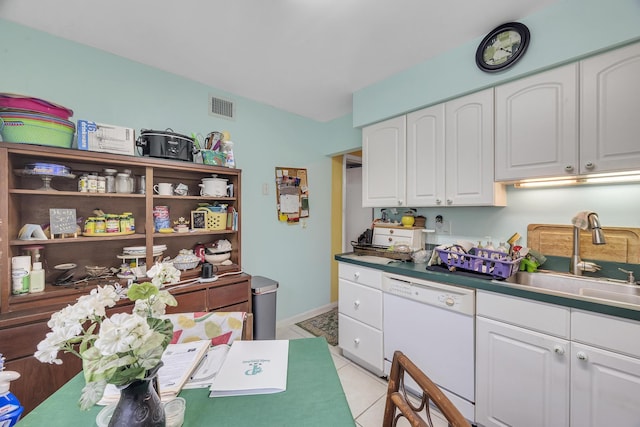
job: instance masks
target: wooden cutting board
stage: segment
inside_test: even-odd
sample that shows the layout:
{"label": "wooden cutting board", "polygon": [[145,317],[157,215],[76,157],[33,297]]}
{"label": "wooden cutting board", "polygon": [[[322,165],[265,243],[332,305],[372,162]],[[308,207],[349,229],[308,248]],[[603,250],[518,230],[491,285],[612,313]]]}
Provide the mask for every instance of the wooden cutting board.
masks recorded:
{"label": "wooden cutting board", "polygon": [[[580,230],[580,255],[583,260],[600,260],[636,264],[640,264],[640,228],[612,227],[602,227],[606,241],[606,245],[593,245],[591,231]],[[571,257],[573,248],[573,225],[529,224],[527,228],[527,247],[540,251],[544,255]]]}

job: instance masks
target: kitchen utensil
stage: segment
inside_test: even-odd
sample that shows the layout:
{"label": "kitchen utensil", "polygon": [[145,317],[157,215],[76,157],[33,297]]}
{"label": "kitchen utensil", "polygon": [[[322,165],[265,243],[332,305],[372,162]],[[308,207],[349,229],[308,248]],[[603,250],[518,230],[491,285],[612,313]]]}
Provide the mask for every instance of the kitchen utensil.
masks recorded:
{"label": "kitchen utensil", "polygon": [[193,161],[193,140],[187,136],[167,131],[161,131],[147,130],[143,129],[136,142],[136,146],[143,148],[143,155],[154,157],[187,161]]}
{"label": "kitchen utensil", "polygon": [[213,178],[203,178],[201,184],[198,186],[201,187],[200,196],[206,196],[223,197],[227,196],[229,188],[227,179],[224,179],[212,177]]}
{"label": "kitchen utensil", "polygon": [[169,183],[159,183],[153,186],[153,188],[155,193],[161,195],[173,195],[173,184]]}

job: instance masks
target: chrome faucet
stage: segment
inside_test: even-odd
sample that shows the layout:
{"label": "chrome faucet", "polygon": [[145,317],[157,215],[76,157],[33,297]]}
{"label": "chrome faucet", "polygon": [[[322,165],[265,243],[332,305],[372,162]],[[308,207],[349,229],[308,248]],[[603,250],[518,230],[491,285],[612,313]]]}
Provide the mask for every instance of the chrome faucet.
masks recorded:
{"label": "chrome faucet", "polygon": [[[570,263],[570,273],[579,276],[581,276],[589,263],[591,267],[599,269],[600,268],[596,264],[583,262],[580,257],[580,228],[574,224],[573,233],[573,251]],[[588,227],[592,232],[592,243],[595,245],[601,245],[606,243],[597,213],[592,212],[587,215],[589,227]]]}

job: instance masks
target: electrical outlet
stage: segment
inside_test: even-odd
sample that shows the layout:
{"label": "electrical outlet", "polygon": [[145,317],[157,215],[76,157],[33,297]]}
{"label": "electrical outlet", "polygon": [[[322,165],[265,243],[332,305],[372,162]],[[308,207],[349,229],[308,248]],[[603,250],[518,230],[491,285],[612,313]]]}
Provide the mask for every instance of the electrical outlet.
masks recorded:
{"label": "electrical outlet", "polygon": [[442,219],[441,221],[436,221],[435,228],[436,233],[439,234],[446,235],[450,235],[451,233],[451,222],[447,220]]}

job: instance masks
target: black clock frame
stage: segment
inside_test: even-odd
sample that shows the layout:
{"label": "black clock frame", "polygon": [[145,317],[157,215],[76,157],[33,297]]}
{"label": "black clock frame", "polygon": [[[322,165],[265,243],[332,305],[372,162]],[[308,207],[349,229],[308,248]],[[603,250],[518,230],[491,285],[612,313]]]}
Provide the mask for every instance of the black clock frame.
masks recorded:
{"label": "black clock frame", "polygon": [[[475,60],[478,67],[483,71],[492,73],[502,71],[510,67],[521,59],[529,45],[530,39],[530,32],[527,26],[518,22],[510,22],[500,25],[494,29],[485,36],[479,45],[476,51]],[[521,38],[521,46],[517,53],[502,64],[494,65],[487,64],[484,60],[484,52],[492,38],[498,34],[510,30],[519,33]]]}

